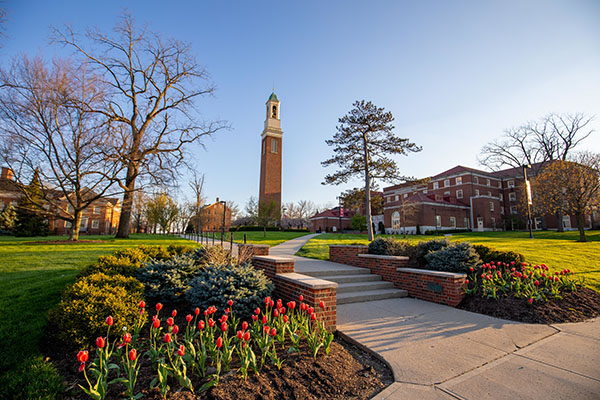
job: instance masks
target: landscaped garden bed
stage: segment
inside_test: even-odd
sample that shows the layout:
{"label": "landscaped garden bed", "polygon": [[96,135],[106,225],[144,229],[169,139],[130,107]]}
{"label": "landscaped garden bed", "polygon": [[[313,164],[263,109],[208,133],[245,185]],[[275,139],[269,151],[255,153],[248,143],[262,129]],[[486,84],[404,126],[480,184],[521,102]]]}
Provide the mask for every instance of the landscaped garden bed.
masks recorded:
{"label": "landscaped garden bed", "polygon": [[[318,315],[327,316],[328,305],[321,301],[313,307],[300,296],[294,301],[271,300],[273,285],[261,270],[255,269],[245,260],[237,260],[219,248],[193,248],[185,246],[141,246],[137,248],[121,250],[83,269],[74,284],[67,287],[57,308],[51,311],[43,348],[46,357],[57,367],[65,382],[68,398],[102,398],[247,399],[365,399],[370,398],[393,381],[389,369],[374,357],[335,337]],[[148,310],[146,300],[157,305]]]}

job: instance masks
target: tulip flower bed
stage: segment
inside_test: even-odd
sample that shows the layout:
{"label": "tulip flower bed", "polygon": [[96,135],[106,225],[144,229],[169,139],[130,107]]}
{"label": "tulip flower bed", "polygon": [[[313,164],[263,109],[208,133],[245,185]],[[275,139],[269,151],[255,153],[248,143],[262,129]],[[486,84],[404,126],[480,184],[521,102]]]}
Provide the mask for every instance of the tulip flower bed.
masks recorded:
{"label": "tulip flower bed", "polygon": [[577,322],[600,315],[600,293],[583,287],[581,282],[575,281],[572,271],[565,269],[559,272],[551,273],[546,265],[534,265],[523,263],[490,262],[475,268],[471,267],[465,291],[467,295],[458,308],[490,315],[501,318],[524,322],[545,323]]}
{"label": "tulip flower bed", "polygon": [[[334,342],[334,334],[326,330],[312,308],[305,304],[301,295],[298,304],[294,301],[284,304],[266,297],[263,307],[256,309],[250,321],[240,321],[235,315],[235,303],[229,300],[229,307],[221,312],[213,306],[203,311],[196,308],[184,317],[175,310],[166,314],[161,303],[156,304],[155,312],[150,323],[146,323],[145,302],[139,304],[140,317],[134,325],[123,332],[116,333],[109,330],[115,322],[109,315],[106,320],[106,336],[97,337],[95,351],[84,349],[57,363],[68,381],[72,380],[73,398],[103,399],[108,398],[163,398],[268,399],[295,398],[316,399],[369,398],[389,384],[392,378],[387,368],[373,358],[360,355],[362,362],[357,361],[341,344]],[[55,349],[58,358],[61,350]]]}

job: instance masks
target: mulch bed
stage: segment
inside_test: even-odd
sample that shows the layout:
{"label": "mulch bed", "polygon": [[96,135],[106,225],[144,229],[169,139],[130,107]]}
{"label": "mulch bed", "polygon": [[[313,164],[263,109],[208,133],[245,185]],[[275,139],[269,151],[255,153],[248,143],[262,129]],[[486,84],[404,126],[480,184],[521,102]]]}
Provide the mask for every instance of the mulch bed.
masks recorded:
{"label": "mulch bed", "polygon": [[[333,400],[350,399],[369,399],[393,382],[393,376],[389,367],[371,354],[345,341],[336,335],[327,357],[321,349],[315,361],[310,354],[310,350],[305,342],[299,353],[291,354],[282,351],[279,355],[284,362],[280,371],[267,360],[259,375],[250,372],[247,381],[243,381],[236,368],[235,358],[230,372],[221,376],[218,386],[200,394],[181,389],[175,380],[168,381],[171,388],[166,399],[254,400],[287,400],[297,399],[310,400],[329,399]],[[78,348],[64,344],[53,338],[55,329],[49,326],[42,347],[48,360],[56,366],[64,380],[64,384],[67,389],[64,399],[89,399],[77,384],[86,386],[83,373],[79,373],[76,358]],[[136,386],[143,394],[144,399],[162,399],[158,388],[150,389],[150,382],[156,375],[148,358],[141,358],[142,363]],[[119,383],[110,386],[106,399],[123,399],[125,387]],[[190,377],[195,388],[199,388],[203,382],[196,377]]]}
{"label": "mulch bed", "polygon": [[484,298],[479,295],[467,295],[457,308],[503,319],[527,323],[551,324],[556,323],[580,322],[600,315],[600,293],[588,288],[580,288],[574,292],[566,292],[562,294],[563,299],[550,299],[546,302],[537,302],[530,304],[524,299],[517,298],[513,296],[502,297],[497,300]]}
{"label": "mulch bed", "polygon": [[43,241],[39,241],[25,242],[22,244],[71,244],[92,243],[104,243],[107,241],[105,240],[90,240],[80,239],[76,241],[68,240],[63,240]]}

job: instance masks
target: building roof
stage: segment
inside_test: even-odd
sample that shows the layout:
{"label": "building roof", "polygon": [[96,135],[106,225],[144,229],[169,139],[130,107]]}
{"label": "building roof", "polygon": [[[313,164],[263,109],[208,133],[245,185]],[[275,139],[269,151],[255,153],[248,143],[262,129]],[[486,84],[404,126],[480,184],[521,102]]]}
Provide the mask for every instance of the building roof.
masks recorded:
{"label": "building roof", "polygon": [[7,192],[19,192],[20,190],[17,183],[14,180],[5,178],[0,178],[0,191]]}
{"label": "building roof", "polygon": [[[316,214],[313,216],[308,219],[310,220],[318,218],[332,217],[339,218],[339,207],[334,207],[334,208],[326,210]],[[350,218],[354,216],[355,212],[350,210],[344,210],[344,214],[342,218]]]}
{"label": "building roof", "polygon": [[434,176],[430,179],[438,179],[445,176],[454,175],[463,172],[468,172],[485,175],[490,177],[494,176],[494,173],[486,171],[476,169],[459,165],[448,170]]}
{"label": "building roof", "polygon": [[273,91],[268,100],[269,101],[274,101],[279,102],[279,101],[275,93]]}
{"label": "building roof", "polygon": [[406,198],[405,202],[416,203],[434,203],[438,204],[442,206],[457,206],[468,207],[467,205],[459,201],[453,197],[446,196],[441,199],[443,200],[437,200],[434,194],[427,195],[419,192],[413,194]]}

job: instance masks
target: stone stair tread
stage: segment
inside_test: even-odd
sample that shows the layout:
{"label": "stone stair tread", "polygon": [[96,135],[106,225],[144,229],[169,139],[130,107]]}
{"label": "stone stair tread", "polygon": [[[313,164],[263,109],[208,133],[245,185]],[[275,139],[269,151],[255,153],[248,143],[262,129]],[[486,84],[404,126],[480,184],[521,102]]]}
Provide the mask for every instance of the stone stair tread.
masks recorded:
{"label": "stone stair tread", "polygon": [[324,276],[354,275],[370,275],[370,270],[366,268],[349,267],[348,269],[344,268],[334,269],[322,269],[310,271],[311,270],[302,270],[298,269],[297,272],[307,275],[320,278]]}
{"label": "stone stair tread", "polygon": [[337,288],[337,293],[358,292],[363,292],[375,290],[386,289],[394,289],[393,283],[384,281],[367,281],[365,282],[340,283]]}
{"label": "stone stair tread", "polygon": [[363,291],[359,292],[337,293],[337,305],[350,303],[363,302],[393,298],[397,298],[409,296],[407,290],[397,289],[379,289],[381,290]]}
{"label": "stone stair tread", "polygon": [[337,282],[338,283],[365,282],[381,281],[382,280],[381,276],[374,274],[354,274],[352,275],[335,275],[319,276],[320,279]]}

